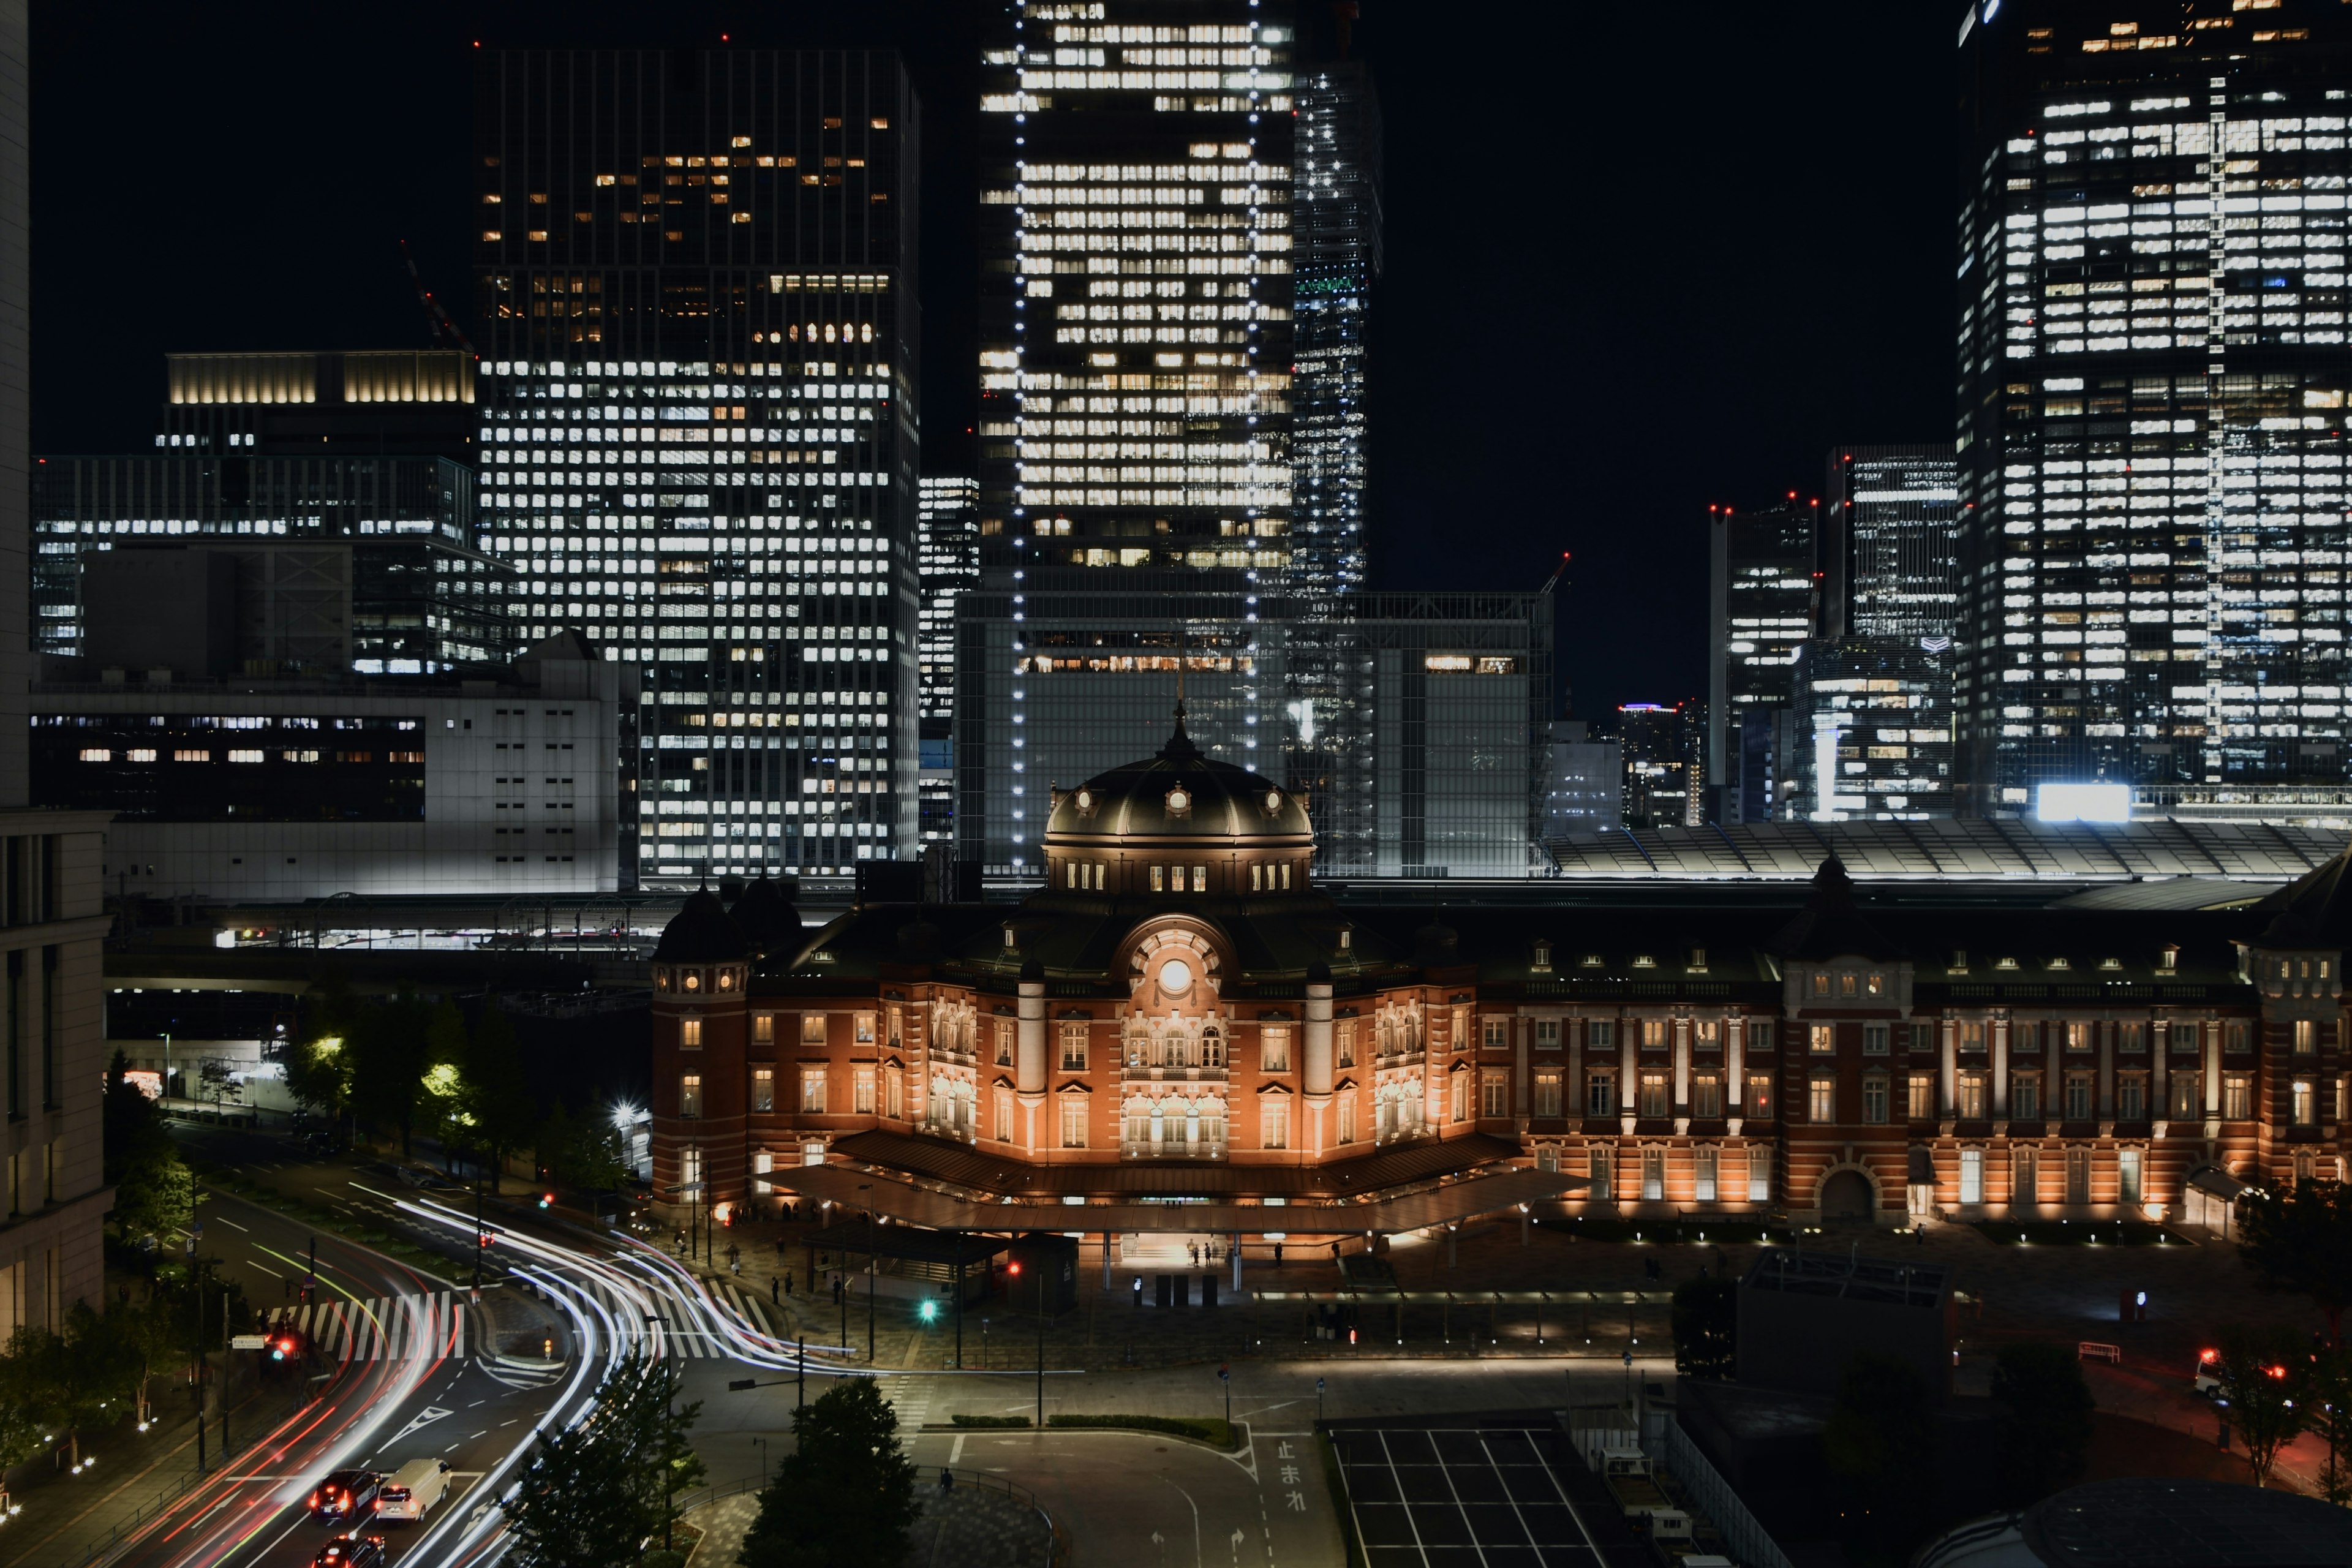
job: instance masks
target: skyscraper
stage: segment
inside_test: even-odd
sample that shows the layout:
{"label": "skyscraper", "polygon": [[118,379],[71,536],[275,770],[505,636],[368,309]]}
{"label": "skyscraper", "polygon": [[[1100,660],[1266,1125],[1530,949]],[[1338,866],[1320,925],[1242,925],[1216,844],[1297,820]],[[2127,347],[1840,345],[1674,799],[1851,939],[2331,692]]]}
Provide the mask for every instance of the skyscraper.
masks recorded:
{"label": "skyscraper", "polygon": [[[1150,0],[1108,0],[1083,7],[1021,0],[985,48],[982,95],[980,522],[983,582],[1005,625],[964,626],[959,658],[1028,658],[1022,634],[1035,595],[1058,592],[1162,605],[1169,644],[1214,642],[1229,659],[1255,635],[1245,619],[1220,628],[1195,625],[1179,604],[1236,605],[1286,586],[1293,568],[1293,93],[1290,27],[1247,0],[1198,0],[1177,10]],[[989,863],[1030,869],[1051,784],[1085,778],[1103,763],[1041,742],[1059,725],[1027,726],[1028,683],[1014,679],[982,700],[961,689],[957,740],[958,842]],[[1270,770],[1285,749],[1280,731],[1238,725],[1223,760]],[[1002,820],[983,825],[967,814],[990,797],[1010,801]],[[1238,698],[1282,712],[1279,690]],[[991,748],[990,733],[1018,735],[1016,747]]]}
{"label": "skyscraper", "polygon": [[1382,264],[1381,119],[1374,86],[1363,62],[1344,60],[1302,69],[1297,86],[1294,291],[1295,420],[1295,582],[1299,591],[1318,598],[1368,586],[1365,492],[1370,303]]}
{"label": "skyscraper", "polygon": [[[1716,819],[1744,820],[1744,813],[1725,803],[1763,799],[1758,781],[1740,778],[1744,760],[1760,752],[1754,729],[1791,705],[1793,667],[1802,643],[1820,633],[1820,504],[1791,492],[1779,504],[1752,512],[1710,507],[1710,686],[1706,716],[1705,775]],[[1636,751],[1629,741],[1627,756],[1630,768]]]}
{"label": "skyscraper", "polygon": [[2274,819],[2345,797],[2346,337],[2344,180],[2352,173],[2352,12],[2321,0],[2190,4],[2133,21],[2110,5],[1984,0],[1962,27],[1960,214],[1957,300],[1961,598],[1957,668],[1962,801],[1976,815],[2031,810],[2038,784],[2100,779],[2132,783],[2146,812],[2210,807],[2221,795]]}
{"label": "skyscraper", "polygon": [[1822,616],[1824,636],[1909,638],[1951,638],[1957,616],[1956,527],[1958,520],[1957,464],[1948,446],[1838,447],[1829,456],[1825,492],[1827,544]]}
{"label": "skyscraper", "polygon": [[644,879],[679,881],[711,868],[843,873],[863,859],[908,858],[915,846],[917,671],[916,109],[904,72],[888,53],[738,51],[514,51],[485,55],[477,80],[478,280],[485,360],[480,391],[484,545],[529,574],[527,640],[572,626],[645,672],[636,863]]}
{"label": "skyscraper", "polygon": [[918,564],[920,594],[919,651],[920,838],[926,843],[949,841],[952,836],[952,726],[955,700],[955,627],[959,601],[979,584],[978,486],[970,477],[926,477],[921,479]]}

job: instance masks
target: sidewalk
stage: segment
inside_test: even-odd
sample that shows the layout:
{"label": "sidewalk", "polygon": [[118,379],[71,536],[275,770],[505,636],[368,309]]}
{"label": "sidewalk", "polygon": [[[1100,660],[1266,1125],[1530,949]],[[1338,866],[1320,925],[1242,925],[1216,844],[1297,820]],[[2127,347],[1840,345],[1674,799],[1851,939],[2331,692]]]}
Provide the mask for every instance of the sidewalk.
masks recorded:
{"label": "sidewalk", "polygon": [[[15,1500],[25,1510],[7,1526],[8,1562],[21,1568],[79,1568],[117,1539],[166,1510],[196,1485],[194,1423],[184,1384],[163,1386],[154,1402],[158,1418],[143,1435],[128,1420],[92,1437],[85,1436],[81,1452],[96,1468],[77,1478],[65,1468],[38,1458],[11,1472]],[[246,1390],[228,1414],[234,1459],[242,1458],[299,1406],[301,1401],[275,1387]],[[224,1461],[218,1445],[218,1414],[212,1415],[206,1431],[207,1478],[220,1474]]]}

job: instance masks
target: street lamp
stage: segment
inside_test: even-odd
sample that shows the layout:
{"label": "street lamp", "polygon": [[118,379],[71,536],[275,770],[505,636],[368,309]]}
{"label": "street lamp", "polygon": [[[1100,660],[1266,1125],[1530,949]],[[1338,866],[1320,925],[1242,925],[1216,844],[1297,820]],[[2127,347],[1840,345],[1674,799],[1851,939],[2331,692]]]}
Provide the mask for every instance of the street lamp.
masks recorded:
{"label": "street lamp", "polygon": [[764,1437],[755,1436],[751,1439],[761,1451],[761,1483],[763,1489],[767,1484],[767,1441]]}
{"label": "street lamp", "polygon": [[[869,1202],[866,1207],[868,1222],[868,1262],[869,1266],[868,1296],[868,1358],[870,1365],[876,1359],[875,1289],[877,1273],[876,1254],[877,1236],[877,1220],[875,1212]],[[856,1189],[862,1194],[871,1191],[871,1184],[860,1184]]]}

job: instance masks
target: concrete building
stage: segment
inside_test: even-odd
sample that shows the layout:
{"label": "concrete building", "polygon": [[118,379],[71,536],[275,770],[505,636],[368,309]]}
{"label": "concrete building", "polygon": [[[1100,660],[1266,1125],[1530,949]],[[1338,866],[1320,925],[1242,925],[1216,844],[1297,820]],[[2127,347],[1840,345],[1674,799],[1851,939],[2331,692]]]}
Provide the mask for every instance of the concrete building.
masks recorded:
{"label": "concrete building", "polygon": [[1542,838],[1549,840],[1616,830],[1622,826],[1622,757],[1617,742],[1590,736],[1590,726],[1581,721],[1564,720],[1554,722],[1549,747],[1549,767],[1544,796]]}
{"label": "concrete building", "polygon": [[[633,859],[624,840],[638,826],[633,780],[618,773],[639,712],[635,668],[602,659],[575,635],[565,634],[478,678],[101,679],[46,681],[35,686],[30,730],[36,805],[113,815],[100,864],[110,890],[127,895],[239,901],[369,895],[615,891]],[[731,817],[697,822],[698,832],[741,831],[745,824]]]}
{"label": "concrete building", "polygon": [[21,0],[0,0],[0,1010],[9,1021],[0,1070],[0,1100],[5,1100],[5,1215],[0,1215],[0,1338],[26,1324],[60,1331],[67,1308],[78,1301],[102,1304],[105,1288],[100,1226],[113,1194],[103,1184],[100,1100],[103,1063],[101,942],[110,923],[100,904],[102,812],[29,810],[26,733],[30,533],[28,165],[30,68],[27,11]]}

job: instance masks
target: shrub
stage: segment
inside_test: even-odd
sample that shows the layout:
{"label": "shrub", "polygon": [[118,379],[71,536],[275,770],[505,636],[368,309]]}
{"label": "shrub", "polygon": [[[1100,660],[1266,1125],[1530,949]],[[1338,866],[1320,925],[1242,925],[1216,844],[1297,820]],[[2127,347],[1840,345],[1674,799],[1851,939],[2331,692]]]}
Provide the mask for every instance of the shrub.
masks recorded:
{"label": "shrub", "polygon": [[1031,1417],[1024,1415],[986,1415],[957,1414],[951,1416],[951,1425],[961,1428],[1012,1429],[1028,1429],[1032,1425]]}

